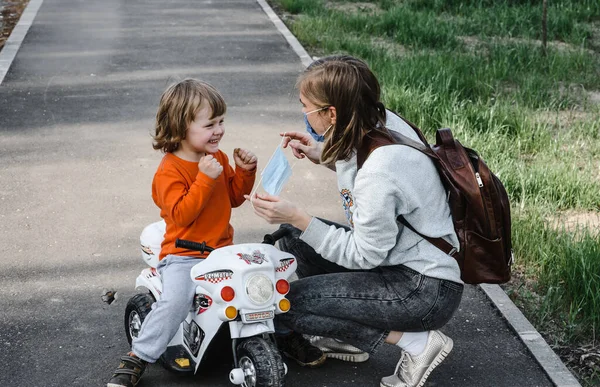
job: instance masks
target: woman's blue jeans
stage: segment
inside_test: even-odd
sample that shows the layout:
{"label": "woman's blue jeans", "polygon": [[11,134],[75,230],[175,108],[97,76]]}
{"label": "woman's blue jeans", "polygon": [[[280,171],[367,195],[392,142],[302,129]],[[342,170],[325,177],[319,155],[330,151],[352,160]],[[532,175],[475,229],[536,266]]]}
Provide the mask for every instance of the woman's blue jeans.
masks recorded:
{"label": "woman's blue jeans", "polygon": [[[315,250],[299,238],[301,231],[289,225],[281,225],[290,230],[289,234],[278,242],[280,249],[295,255],[298,263],[297,274],[299,279],[290,283],[290,291],[287,296],[291,303],[291,311],[277,316],[277,322],[298,333],[336,338],[344,341],[370,353],[374,353],[392,330],[403,332],[415,332],[439,329],[448,322],[459,305],[462,297],[463,285],[455,282],[425,276],[403,265],[378,267],[370,270],[350,270],[328,261],[315,252]],[[346,227],[330,222],[325,221],[338,227]]]}

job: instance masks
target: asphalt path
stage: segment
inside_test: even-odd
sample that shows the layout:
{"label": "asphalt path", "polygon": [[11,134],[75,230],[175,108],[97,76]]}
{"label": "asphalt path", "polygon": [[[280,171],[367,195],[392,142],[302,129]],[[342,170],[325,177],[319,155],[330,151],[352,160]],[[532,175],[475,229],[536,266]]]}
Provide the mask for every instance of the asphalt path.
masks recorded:
{"label": "asphalt path", "polygon": [[[0,89],[0,346],[0,386],[102,386],[128,348],[123,326],[125,302],[135,293],[135,278],[144,266],[139,253],[139,235],[144,226],[160,217],[150,195],[151,180],[162,154],[152,149],[150,135],[160,94],[169,83],[189,76],[209,81],[222,91],[228,104],[227,132],[220,148],[230,155],[235,146],[254,150],[263,166],[280,141],[278,132],[304,129],[294,82],[304,66],[254,0],[191,1],[109,0],[98,2],[70,0],[45,0]],[[444,331],[455,339],[455,350],[431,376],[427,386],[550,386],[548,379],[480,290],[469,286],[459,312]],[[392,373],[399,356],[398,348],[387,346],[365,363],[355,365],[331,360],[323,368],[307,370],[290,363],[287,386],[377,386],[381,377]],[[313,215],[344,221],[332,171],[303,162],[293,161],[293,176],[282,196],[310,209]],[[228,386],[229,363],[202,370],[197,376],[177,376],[157,366],[150,366],[141,386]],[[247,204],[234,211],[235,242],[255,242],[274,228],[255,216]],[[120,298],[110,306],[100,300],[104,288],[117,290]]]}

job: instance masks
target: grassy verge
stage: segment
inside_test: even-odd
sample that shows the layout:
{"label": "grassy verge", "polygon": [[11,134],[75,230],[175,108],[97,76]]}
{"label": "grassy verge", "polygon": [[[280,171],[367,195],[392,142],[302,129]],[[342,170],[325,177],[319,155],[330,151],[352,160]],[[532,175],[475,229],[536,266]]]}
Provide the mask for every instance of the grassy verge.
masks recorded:
{"label": "grassy verge", "polygon": [[548,44],[545,56],[541,48],[542,0],[379,0],[367,2],[316,0],[270,0],[288,26],[313,56],[347,52],[366,60],[378,76],[383,88],[383,102],[423,128],[432,140],[435,128],[451,127],[462,143],[478,150],[504,183],[512,200],[514,219],[514,244],[517,264],[515,280],[505,289],[586,385],[597,385],[600,381],[600,356],[596,334],[600,324],[600,240],[598,216],[600,201],[600,2],[593,0],[548,1]]}
{"label": "grassy verge", "polygon": [[0,50],[2,49],[12,30],[18,22],[19,18],[29,1],[30,0],[0,0]]}

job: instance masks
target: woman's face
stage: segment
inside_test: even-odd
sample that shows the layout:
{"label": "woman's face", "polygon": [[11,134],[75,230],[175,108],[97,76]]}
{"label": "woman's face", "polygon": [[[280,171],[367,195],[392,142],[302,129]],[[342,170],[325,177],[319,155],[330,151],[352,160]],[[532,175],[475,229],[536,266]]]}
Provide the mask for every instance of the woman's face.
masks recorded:
{"label": "woman's face", "polygon": [[317,134],[322,135],[326,132],[326,130],[332,125],[331,118],[328,113],[328,109],[316,104],[311,101],[300,91],[300,101],[302,105],[302,111],[306,116],[311,126]]}

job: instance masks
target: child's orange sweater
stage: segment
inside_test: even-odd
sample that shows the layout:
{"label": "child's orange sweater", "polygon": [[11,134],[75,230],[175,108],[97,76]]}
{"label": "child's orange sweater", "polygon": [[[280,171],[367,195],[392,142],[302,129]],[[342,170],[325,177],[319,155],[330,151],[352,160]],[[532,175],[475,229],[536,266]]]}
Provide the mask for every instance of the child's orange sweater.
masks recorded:
{"label": "child's orange sweater", "polygon": [[217,248],[232,244],[234,231],[230,224],[231,208],[240,206],[245,200],[243,195],[251,192],[255,179],[256,169],[251,172],[238,167],[234,170],[229,164],[228,158],[222,151],[218,151],[214,156],[223,167],[223,171],[217,179],[213,179],[199,171],[198,163],[184,160],[170,153],[165,154],[155,174],[152,185],[152,196],[155,203],[160,209],[160,214],[166,223],[166,232],[161,247],[160,260],[169,254],[185,256],[206,256],[208,252],[202,255],[198,252],[174,247],[177,238],[195,241],[200,243],[205,241],[208,246]]}

